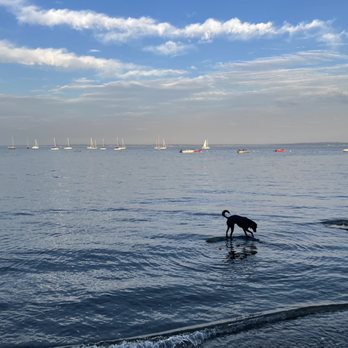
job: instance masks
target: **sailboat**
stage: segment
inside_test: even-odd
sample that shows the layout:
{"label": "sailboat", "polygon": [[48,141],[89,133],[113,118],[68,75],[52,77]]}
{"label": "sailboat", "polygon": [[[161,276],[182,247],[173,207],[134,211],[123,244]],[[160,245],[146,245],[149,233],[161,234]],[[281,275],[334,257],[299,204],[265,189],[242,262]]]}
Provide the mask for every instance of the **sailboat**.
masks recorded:
{"label": "sailboat", "polygon": [[8,146],[8,149],[13,150],[17,149],[16,148],[16,147],[14,143],[14,138],[13,135],[11,139],[12,139],[11,145]]}
{"label": "sailboat", "polygon": [[64,150],[72,150],[72,147],[71,147],[69,138],[67,138],[67,143],[65,147],[64,145]]}
{"label": "sailboat", "polygon": [[38,142],[36,138],[34,141],[34,145],[32,147],[33,150],[38,150],[39,148]]}
{"label": "sailboat", "polygon": [[49,149],[53,151],[58,151],[60,149],[58,145],[57,147],[55,136],[53,139],[53,141],[54,145]]}
{"label": "sailboat", "polygon": [[90,139],[90,143],[87,147],[87,149],[92,150],[93,150],[97,149],[96,140],[93,142],[92,136]]}
{"label": "sailboat", "polygon": [[123,150],[125,150],[126,149],[124,141],[124,140],[122,137],[121,145],[119,145],[118,136],[117,138],[116,147],[115,145],[114,150],[118,151]]}
{"label": "sailboat", "polygon": [[157,138],[155,147],[153,148],[156,150],[163,150],[167,149],[167,147],[164,139],[162,139],[162,144],[160,144],[159,138]]}
{"label": "sailboat", "polygon": [[102,147],[100,147],[100,150],[106,150],[104,138],[102,140]]}
{"label": "sailboat", "polygon": [[207,150],[211,148],[209,147],[207,139],[205,139],[203,144],[202,147],[203,150]]}

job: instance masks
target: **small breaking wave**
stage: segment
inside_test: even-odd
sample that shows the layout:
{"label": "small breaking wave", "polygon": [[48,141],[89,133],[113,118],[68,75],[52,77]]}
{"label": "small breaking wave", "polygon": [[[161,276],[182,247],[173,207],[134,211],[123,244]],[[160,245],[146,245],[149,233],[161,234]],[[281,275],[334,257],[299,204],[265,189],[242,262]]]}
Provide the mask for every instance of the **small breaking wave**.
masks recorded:
{"label": "small breaking wave", "polygon": [[334,219],[330,220],[325,220],[321,222],[323,224],[328,227],[332,228],[336,228],[341,229],[348,230],[348,219]]}
{"label": "small breaking wave", "polygon": [[337,303],[333,304],[324,304],[295,308],[286,310],[270,311],[238,319],[226,320],[193,326],[161,332],[153,334],[101,342],[89,345],[80,345],[70,346],[70,348],[97,348],[101,347],[114,348],[158,348],[199,347],[205,342],[209,340],[228,335],[235,334],[254,329],[260,328],[268,324],[273,324],[284,321],[296,319],[316,314],[344,311],[348,311],[348,303]]}

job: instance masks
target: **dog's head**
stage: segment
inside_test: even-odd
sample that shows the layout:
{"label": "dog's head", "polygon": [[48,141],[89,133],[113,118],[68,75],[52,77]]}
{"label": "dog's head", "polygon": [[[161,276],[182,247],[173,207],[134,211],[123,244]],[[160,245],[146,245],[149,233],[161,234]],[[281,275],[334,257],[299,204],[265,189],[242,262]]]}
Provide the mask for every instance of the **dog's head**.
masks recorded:
{"label": "dog's head", "polygon": [[252,222],[251,227],[254,232],[256,232],[257,226],[258,225],[254,222]]}

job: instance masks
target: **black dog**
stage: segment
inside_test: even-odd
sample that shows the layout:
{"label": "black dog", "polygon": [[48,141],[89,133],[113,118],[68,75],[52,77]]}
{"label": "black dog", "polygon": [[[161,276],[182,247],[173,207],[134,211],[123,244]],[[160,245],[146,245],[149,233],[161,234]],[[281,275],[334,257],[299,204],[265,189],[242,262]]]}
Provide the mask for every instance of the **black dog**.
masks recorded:
{"label": "black dog", "polygon": [[254,237],[253,231],[249,230],[250,227],[255,233],[257,228],[257,224],[253,221],[245,217],[239,216],[238,215],[226,216],[226,214],[230,214],[229,210],[225,210],[222,212],[222,216],[223,216],[227,219],[226,223],[228,227],[227,226],[226,234],[226,238],[228,238],[228,233],[229,229],[231,229],[230,238],[232,238],[232,235],[234,230],[234,226],[235,224],[241,228],[242,228],[245,234],[246,238],[249,238],[247,232],[251,233],[252,237]]}

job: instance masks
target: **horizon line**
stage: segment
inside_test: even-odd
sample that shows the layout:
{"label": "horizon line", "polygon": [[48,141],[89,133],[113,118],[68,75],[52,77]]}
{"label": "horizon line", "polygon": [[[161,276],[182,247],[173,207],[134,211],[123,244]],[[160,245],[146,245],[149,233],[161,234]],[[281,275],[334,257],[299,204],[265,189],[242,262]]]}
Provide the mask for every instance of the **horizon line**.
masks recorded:
{"label": "horizon line", "polygon": [[[313,145],[318,144],[326,145],[335,144],[348,144],[348,142],[340,141],[310,141],[308,142],[281,142],[259,143],[209,143],[209,146],[217,146],[215,147],[224,146],[268,146],[275,145],[273,146],[286,145]],[[202,143],[166,143],[167,147],[184,146],[202,146]],[[154,143],[127,143],[127,146],[154,146]],[[71,146],[77,146],[79,147],[88,146],[88,143],[74,143],[69,142]],[[46,143],[38,146],[47,147],[52,146],[52,143]],[[24,147],[31,146],[30,144],[19,144],[15,146]],[[0,146],[5,148],[11,144],[6,143],[2,143]],[[104,146],[113,146],[116,144],[112,142],[113,143],[105,143]],[[66,145],[63,143],[60,145],[56,145],[59,147],[63,147]],[[99,144],[100,147],[103,144]]]}

